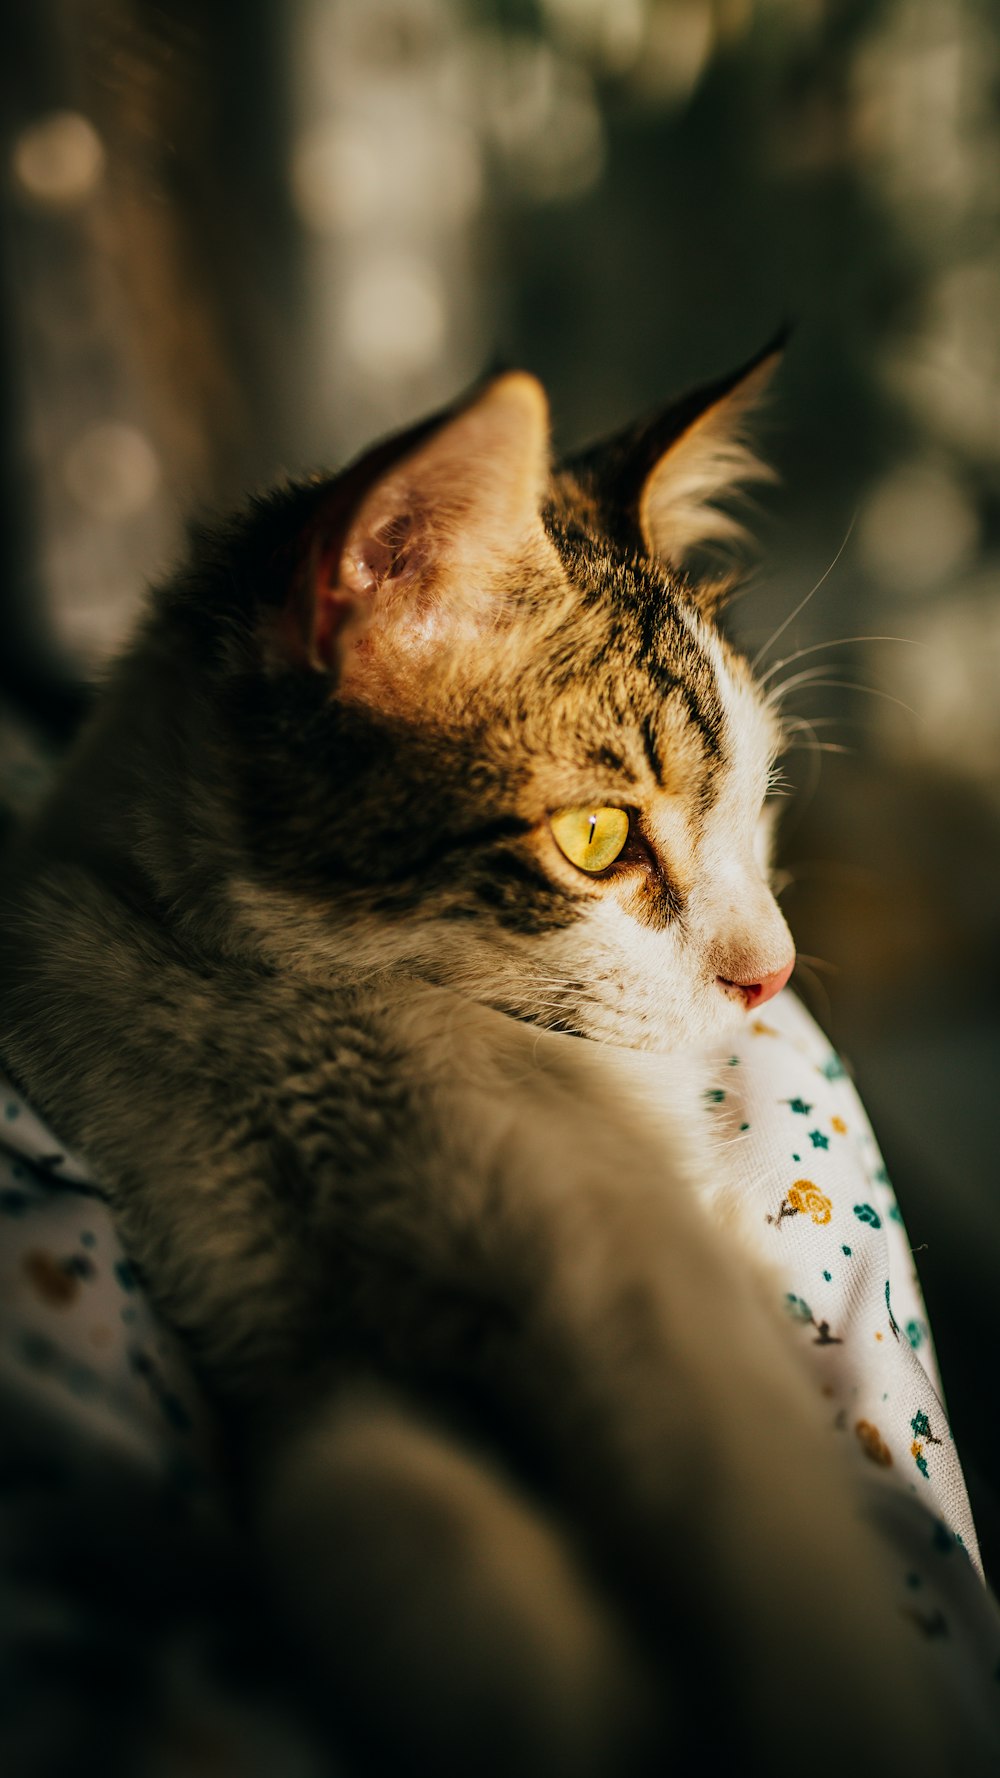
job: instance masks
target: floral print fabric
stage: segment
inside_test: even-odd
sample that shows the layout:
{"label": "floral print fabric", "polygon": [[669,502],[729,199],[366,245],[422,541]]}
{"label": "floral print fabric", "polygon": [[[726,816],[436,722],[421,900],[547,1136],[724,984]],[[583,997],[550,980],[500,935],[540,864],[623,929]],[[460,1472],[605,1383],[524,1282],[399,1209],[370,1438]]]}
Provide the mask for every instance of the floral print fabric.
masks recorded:
{"label": "floral print fabric", "polygon": [[183,1493],[204,1488],[214,1468],[211,1420],[176,1340],[156,1317],[116,1234],[110,1212],[84,1164],[67,1152],[14,1088],[0,1074],[0,1377],[5,1393],[29,1394],[53,1414],[73,1422],[101,1442],[115,1444],[128,1459]]}
{"label": "floral print fabric", "polygon": [[939,1652],[943,1680],[1000,1755],[1000,1610],[983,1580],[979,1551],[962,1470],[945,1412],[933,1343],[905,1225],[866,1114],[840,1058],[794,996],[786,990],[750,1020],[731,1050],[718,1058],[705,1106],[728,1149],[729,1172],[737,1177],[740,1208],[735,1234],[763,1262],[828,1411],[831,1440],[844,1440],[853,1456],[862,1506],[894,1554],[898,1609]]}
{"label": "floral print fabric", "polygon": [[786,991],[749,1022],[739,1042],[723,1062],[707,1095],[709,1110],[730,1139],[743,1212],[739,1229],[784,1282],[783,1305],[812,1361],[819,1388],[830,1405],[831,1426],[855,1442],[860,1454],[947,1524],[978,1569],[979,1552],[961,1468],[943,1408],[941,1383],[921,1291],[902,1216],[866,1115],[839,1057],[795,998]]}

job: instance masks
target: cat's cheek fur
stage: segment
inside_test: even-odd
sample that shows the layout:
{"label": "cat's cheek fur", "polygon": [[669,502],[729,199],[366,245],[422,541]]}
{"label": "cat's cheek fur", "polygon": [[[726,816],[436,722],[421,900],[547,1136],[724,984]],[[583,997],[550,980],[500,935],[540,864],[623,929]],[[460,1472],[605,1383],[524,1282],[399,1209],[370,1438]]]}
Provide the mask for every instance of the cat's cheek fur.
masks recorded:
{"label": "cat's cheek fur", "polygon": [[584,988],[574,1009],[577,1025],[587,1036],[602,1042],[667,1052],[698,1042],[711,1044],[736,1029],[744,1015],[740,1005],[720,989],[701,948],[691,944],[680,925],[664,928],[645,927],[610,897],[583,916],[568,932],[552,935],[538,947],[553,972],[573,972]]}

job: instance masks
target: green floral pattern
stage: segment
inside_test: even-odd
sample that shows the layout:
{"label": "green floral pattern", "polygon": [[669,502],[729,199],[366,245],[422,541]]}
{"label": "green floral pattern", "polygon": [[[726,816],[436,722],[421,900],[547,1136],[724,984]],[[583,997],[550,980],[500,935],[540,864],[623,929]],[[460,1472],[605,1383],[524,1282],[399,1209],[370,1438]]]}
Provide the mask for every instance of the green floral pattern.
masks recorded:
{"label": "green floral pattern", "polygon": [[779,1293],[790,1333],[812,1370],[834,1444],[849,1452],[864,1508],[897,1555],[898,1610],[936,1659],[961,1663],[962,1685],[979,1683],[994,1710],[1000,1677],[1000,1612],[982,1582],[977,1545],[959,1461],[944,1413],[934,1349],[900,1209],[862,1106],[841,1060],[787,990],[747,1025],[743,1039],[717,1063],[705,1110],[732,1142],[739,1191],[725,1225],[746,1247],[748,1265],[759,1255]]}

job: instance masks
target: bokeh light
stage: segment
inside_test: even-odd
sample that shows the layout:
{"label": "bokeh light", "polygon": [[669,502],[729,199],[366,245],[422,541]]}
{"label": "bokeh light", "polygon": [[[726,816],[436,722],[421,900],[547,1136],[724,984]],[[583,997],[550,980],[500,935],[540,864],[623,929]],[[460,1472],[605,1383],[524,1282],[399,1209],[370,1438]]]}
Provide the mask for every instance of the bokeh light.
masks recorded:
{"label": "bokeh light", "polygon": [[445,287],[432,262],[417,255],[386,252],[363,261],[351,271],[344,297],[342,323],[347,354],[367,373],[380,379],[392,378],[423,368],[439,356],[445,339],[447,320]]}
{"label": "bokeh light", "polygon": [[16,185],[24,196],[41,205],[55,208],[72,207],[91,197],[99,185],[104,169],[104,150],[96,130],[84,116],[72,111],[57,111],[41,118],[24,129],[15,140],[11,153],[11,164]]}
{"label": "bokeh light", "polygon": [[938,587],[945,578],[962,570],[976,552],[981,531],[974,502],[953,471],[939,462],[901,463],[875,484],[861,512],[858,533],[859,550],[868,570],[889,587],[903,593],[922,594]]}
{"label": "bokeh light", "polygon": [[160,480],[158,459],[148,438],[133,425],[117,421],[104,421],[88,428],[71,446],[65,460],[64,471],[67,488],[83,510],[94,517],[109,521],[121,520],[142,510],[154,497]]}

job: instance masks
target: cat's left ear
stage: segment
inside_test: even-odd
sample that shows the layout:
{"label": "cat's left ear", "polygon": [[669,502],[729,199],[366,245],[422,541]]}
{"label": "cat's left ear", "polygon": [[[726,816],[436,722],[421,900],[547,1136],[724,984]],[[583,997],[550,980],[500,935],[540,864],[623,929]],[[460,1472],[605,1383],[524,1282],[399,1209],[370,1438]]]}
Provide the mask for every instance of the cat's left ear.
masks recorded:
{"label": "cat's left ear", "polygon": [[303,658],[316,668],[334,672],[341,687],[390,686],[398,674],[418,670],[421,659],[468,641],[502,621],[505,598],[522,577],[518,572],[546,545],[539,512],[549,476],[548,408],[542,386],[526,372],[508,372],[483,385],[467,402],[374,448],[331,486],[317,521],[291,616]]}
{"label": "cat's left ear", "polygon": [[675,568],[683,570],[698,551],[742,539],[745,530],[738,518],[718,504],[753,481],[773,480],[773,471],[757,456],[750,443],[747,422],[761,400],[782,357],[788,330],[783,330],[764,349],[730,375],[695,390],[654,415],[571,461],[568,466],[596,503],[600,520],[612,535]]}

